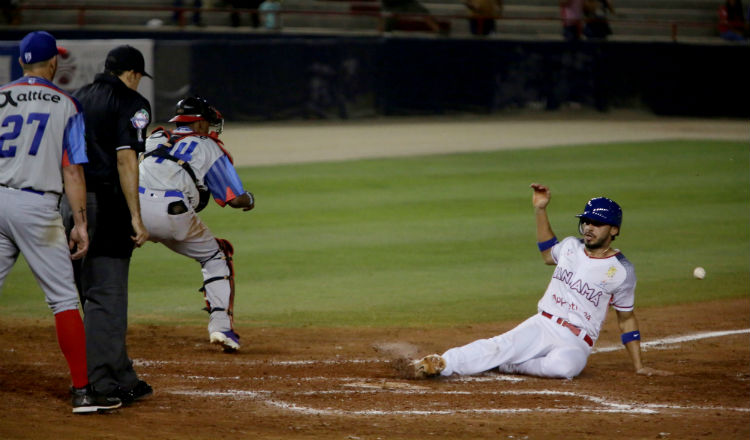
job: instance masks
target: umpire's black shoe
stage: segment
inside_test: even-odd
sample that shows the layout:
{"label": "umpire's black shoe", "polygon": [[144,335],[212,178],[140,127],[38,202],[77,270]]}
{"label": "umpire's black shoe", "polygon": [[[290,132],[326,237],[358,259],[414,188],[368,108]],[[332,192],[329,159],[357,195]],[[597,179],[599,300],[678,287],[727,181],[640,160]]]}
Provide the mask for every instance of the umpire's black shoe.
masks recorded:
{"label": "umpire's black shoe", "polygon": [[90,384],[82,388],[71,388],[73,413],[78,414],[87,414],[102,411],[111,410],[122,406],[122,402],[119,398],[115,397],[106,396],[95,393]]}
{"label": "umpire's black shoe", "polygon": [[139,380],[134,387],[130,390],[129,394],[132,398],[134,402],[150,396],[153,394],[153,388],[146,382],[142,380]]}
{"label": "umpire's black shoe", "polygon": [[137,401],[147,397],[153,394],[153,388],[149,384],[142,380],[139,380],[134,387],[127,391],[120,388],[109,394],[110,396],[119,398],[125,406],[129,405]]}

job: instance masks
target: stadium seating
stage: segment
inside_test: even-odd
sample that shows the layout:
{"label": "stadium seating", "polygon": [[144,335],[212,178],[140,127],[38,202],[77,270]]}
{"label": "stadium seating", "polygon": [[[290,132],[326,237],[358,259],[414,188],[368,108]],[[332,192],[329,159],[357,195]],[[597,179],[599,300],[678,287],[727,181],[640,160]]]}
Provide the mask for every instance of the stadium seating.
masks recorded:
{"label": "stadium seating", "polygon": [[[716,39],[716,20],[717,0],[614,0],[617,13],[611,21],[614,34],[610,39],[634,41],[671,39],[675,28],[680,39]],[[90,7],[82,16],[77,9],[23,9],[22,14],[23,26],[53,25],[57,27],[78,27],[82,21],[88,27],[142,27],[150,23],[153,28],[175,26],[170,9],[173,0],[132,0],[126,1],[90,0],[85,2]],[[376,34],[384,30],[379,0],[282,0],[284,10],[288,11],[283,17],[285,32],[334,32]],[[560,39],[559,8],[556,1],[544,0],[504,0],[503,19],[498,22],[496,38],[525,39]],[[422,4],[435,15],[444,32],[456,36],[469,36],[467,12],[459,0],[423,0]],[[229,29],[229,13],[217,9],[225,7],[221,0],[204,0],[203,23],[208,30]],[[402,17],[395,32],[428,31],[427,26],[417,17]],[[27,0],[22,4],[30,6],[83,4],[84,2],[71,2],[58,0]],[[243,25],[234,31],[263,31],[251,29],[247,24],[249,20],[243,17]],[[191,27],[190,12],[187,12],[183,23]],[[185,7],[192,5],[192,0],[184,0]],[[102,7],[112,7],[116,9],[98,9]],[[142,8],[133,10],[123,8]]]}

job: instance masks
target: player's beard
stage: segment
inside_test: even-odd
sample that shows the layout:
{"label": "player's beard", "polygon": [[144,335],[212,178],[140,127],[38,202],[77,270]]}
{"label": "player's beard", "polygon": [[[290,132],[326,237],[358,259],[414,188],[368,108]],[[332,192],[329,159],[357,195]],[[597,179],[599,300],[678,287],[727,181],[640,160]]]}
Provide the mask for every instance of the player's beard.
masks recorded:
{"label": "player's beard", "polygon": [[605,247],[605,243],[607,242],[608,237],[604,236],[598,239],[594,238],[590,240],[584,234],[584,245],[588,251],[592,251],[599,250]]}

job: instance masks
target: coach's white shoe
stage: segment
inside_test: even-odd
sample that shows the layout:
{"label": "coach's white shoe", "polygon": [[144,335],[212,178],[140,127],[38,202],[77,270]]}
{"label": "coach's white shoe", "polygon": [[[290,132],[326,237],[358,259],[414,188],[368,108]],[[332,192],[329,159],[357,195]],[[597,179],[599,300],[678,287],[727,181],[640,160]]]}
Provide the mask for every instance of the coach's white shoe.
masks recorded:
{"label": "coach's white shoe", "polygon": [[229,331],[221,332],[217,331],[210,334],[210,341],[212,344],[221,345],[223,348],[224,352],[230,353],[235,352],[240,348],[239,340],[239,336],[234,331],[230,330]]}
{"label": "coach's white shoe", "polygon": [[413,379],[425,379],[439,375],[446,367],[446,362],[444,358],[437,354],[431,354],[419,360],[416,360],[411,363],[411,371]]}

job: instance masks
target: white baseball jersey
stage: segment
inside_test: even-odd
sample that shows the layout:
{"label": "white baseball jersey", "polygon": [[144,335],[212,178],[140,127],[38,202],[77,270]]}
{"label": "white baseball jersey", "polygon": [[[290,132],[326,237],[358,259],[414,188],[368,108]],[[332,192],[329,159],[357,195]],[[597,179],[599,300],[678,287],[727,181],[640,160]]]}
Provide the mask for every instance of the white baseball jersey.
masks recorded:
{"label": "white baseball jersey", "polygon": [[[244,193],[243,186],[232,164],[222,148],[210,137],[192,133],[189,127],[177,127],[171,134],[185,136],[170,149],[170,154],[189,163],[198,180],[205,183],[217,203],[223,207],[228,201]],[[174,162],[154,156],[145,158],[139,167],[139,184],[143,187],[154,190],[179,190],[185,194],[193,208],[197,207],[199,200],[199,194],[190,176],[181,166]],[[146,140],[146,152],[152,151],[168,140],[164,131],[157,131]]]}
{"label": "white baseball jersey", "polygon": [[27,76],[0,87],[0,184],[18,189],[29,189],[41,192],[53,192],[61,195],[63,188],[61,168],[70,164],[81,164],[87,162],[84,134],[84,119],[78,102],[51,82],[39,77]]}
{"label": "white baseball jersey", "polygon": [[[449,349],[442,355],[446,362],[446,368],[440,373],[446,377],[454,373],[465,375],[474,374],[496,368],[503,373],[518,373],[541,377],[572,378],[578,375],[584,368],[594,342],[598,336],[610,303],[616,310],[627,311],[633,310],[636,279],[632,264],[620,253],[607,258],[592,258],[585,254],[583,241],[574,237],[568,237],[552,248],[552,256],[557,264],[553,276],[544,295],[538,304],[539,312],[508,332],[488,339],[481,339],[460,347]],[[559,317],[584,330],[577,334],[556,321]],[[586,335],[592,339],[591,343],[585,340]]]}
{"label": "white baseball jersey", "polygon": [[572,324],[583,329],[592,339],[596,340],[606,316],[609,305],[620,311],[631,311],[634,307],[634,294],[636,283],[634,267],[621,252],[606,258],[592,258],[585,254],[583,241],[574,237],[567,237],[551,249],[551,254],[557,264],[551,280],[544,295],[538,304],[539,310],[563,318]]}

